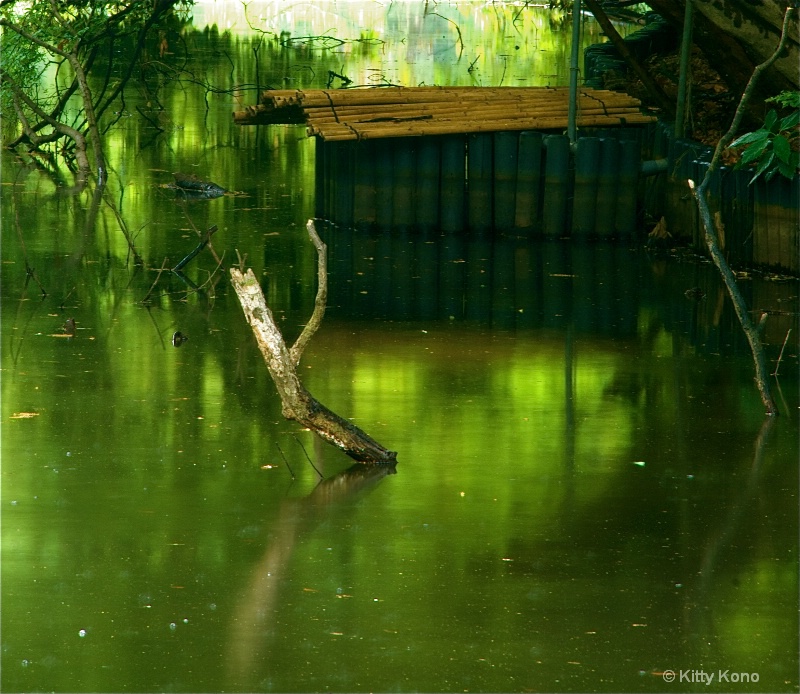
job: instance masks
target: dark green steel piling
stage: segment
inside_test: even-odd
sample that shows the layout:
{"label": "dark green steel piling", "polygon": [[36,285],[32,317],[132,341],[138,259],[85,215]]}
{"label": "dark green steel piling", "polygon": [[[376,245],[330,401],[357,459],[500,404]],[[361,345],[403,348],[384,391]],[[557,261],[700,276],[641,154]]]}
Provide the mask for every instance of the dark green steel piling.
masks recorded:
{"label": "dark green steel piling", "polygon": [[437,228],[439,221],[440,173],[440,159],[441,137],[425,137],[420,139],[418,147],[416,190],[414,205],[415,211],[415,226],[422,234],[429,234]]}
{"label": "dark green steel piling", "polygon": [[414,222],[414,209],[416,142],[409,139],[397,138],[392,140],[393,145],[392,160],[394,171],[393,210],[393,219],[392,226],[394,232],[407,232],[412,226]]}
{"label": "dark green steel piling", "polygon": [[539,228],[541,212],[542,145],[543,141],[542,134],[535,132],[521,132],[519,136],[517,182],[515,198],[515,227],[519,230],[535,231]]}
{"label": "dark green steel piling", "polygon": [[476,133],[468,135],[467,156],[467,186],[468,194],[467,203],[468,225],[470,231],[479,234],[488,232],[492,225],[492,134]]}
{"label": "dark green steel piling", "polygon": [[595,215],[597,200],[598,171],[600,163],[600,139],[595,137],[583,137],[578,139],[575,158],[574,189],[572,224],[572,238],[586,238],[595,234]]}
{"label": "dark green steel piling", "polygon": [[567,217],[567,202],[569,183],[569,163],[570,157],[569,140],[566,136],[558,135],[544,136],[544,147],[546,152],[544,198],[543,205],[543,232],[545,236],[555,238],[567,235],[566,221]]}
{"label": "dark green steel piling", "polygon": [[355,152],[351,142],[336,142],[333,152],[333,157],[336,161],[337,170],[334,179],[335,188],[334,197],[334,220],[337,225],[348,227],[353,227],[354,197]]}
{"label": "dark green steel piling", "polygon": [[353,214],[354,224],[357,228],[371,228],[376,223],[376,188],[375,184],[376,150],[376,142],[369,140],[353,143],[352,147],[355,157],[354,192],[354,210]]}
{"label": "dark green steel piling", "polygon": [[376,226],[379,232],[391,232],[393,222],[393,188],[394,180],[391,154],[392,156],[393,140],[377,140],[375,155],[376,160],[375,171],[376,201]]}
{"label": "dark green steel piling", "polygon": [[603,137],[600,143],[600,158],[597,185],[597,201],[595,221],[595,234],[600,238],[608,239],[615,234],[615,225],[617,202],[617,195],[619,188],[619,152],[620,146],[617,139],[610,137]]}
{"label": "dark green steel piling", "polygon": [[619,187],[616,220],[616,230],[619,237],[626,238],[633,236],[636,229],[637,217],[637,192],[638,176],[640,168],[640,146],[637,140],[622,140],[620,144]]}
{"label": "dark green steel piling", "polygon": [[441,182],[440,205],[440,228],[443,233],[461,232],[465,225],[465,194],[466,174],[465,170],[466,154],[466,144],[464,135],[447,135],[441,139]]}
{"label": "dark green steel piling", "polygon": [[510,231],[515,225],[515,212],[516,182],[518,163],[518,134],[513,132],[496,132],[493,137],[493,162],[494,166],[493,185],[494,211],[493,225],[495,231]]}

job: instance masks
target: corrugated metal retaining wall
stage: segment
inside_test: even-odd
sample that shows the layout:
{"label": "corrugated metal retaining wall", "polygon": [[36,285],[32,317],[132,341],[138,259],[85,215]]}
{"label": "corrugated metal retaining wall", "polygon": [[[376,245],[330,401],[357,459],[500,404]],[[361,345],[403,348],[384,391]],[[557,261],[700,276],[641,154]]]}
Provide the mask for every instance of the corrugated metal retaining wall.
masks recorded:
{"label": "corrugated metal retaining wall", "polygon": [[[526,131],[326,143],[316,139],[317,216],[346,227],[375,228],[381,231],[458,232],[466,230],[479,233],[495,231],[550,238],[642,238],[663,215],[673,239],[690,241],[701,253],[706,250],[696,204],[686,181],[703,179],[713,150],[690,140],[674,140],[669,122],[650,126],[598,129],[579,139],[575,158],[570,158],[567,136]],[[761,179],[749,186],[752,173],[723,167],[712,176],[710,204],[713,211],[719,211],[724,227],[724,251],[733,267],[763,266],[800,275],[800,176],[791,181],[777,175],[768,183]],[[641,160],[667,158],[668,172],[646,177],[639,174]]]}
{"label": "corrugated metal retaining wall", "polygon": [[346,227],[373,227],[385,231],[469,231],[475,233],[510,231],[554,237],[631,237],[639,226],[637,186],[641,157],[642,127],[608,130],[579,140],[573,163],[567,136],[528,131],[335,142],[316,141],[317,173],[317,215]]}
{"label": "corrugated metal retaining wall", "polygon": [[[735,267],[763,266],[794,274],[800,273],[800,175],[791,180],[777,174],[768,182],[760,178],[750,186],[752,171],[722,167],[712,175],[709,202],[712,212],[719,212],[724,228],[722,243],[728,261]],[[654,137],[657,147],[665,148],[669,162],[668,172],[659,176],[654,197],[646,202],[646,208],[653,218],[665,217],[668,229],[674,238],[690,240],[700,252],[707,251],[695,201],[687,184],[689,178],[699,183],[705,175],[714,150],[692,141],[672,139],[669,124],[660,124],[655,128]]]}

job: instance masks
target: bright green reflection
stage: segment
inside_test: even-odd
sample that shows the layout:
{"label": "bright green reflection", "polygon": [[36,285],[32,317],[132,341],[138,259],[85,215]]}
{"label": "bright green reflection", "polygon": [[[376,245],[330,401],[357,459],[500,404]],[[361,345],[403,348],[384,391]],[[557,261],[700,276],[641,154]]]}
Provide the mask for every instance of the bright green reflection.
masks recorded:
{"label": "bright green reflection", "polygon": [[[246,13],[241,3],[197,2],[193,12],[196,26],[215,25],[218,29],[253,39],[251,27],[263,33],[264,38],[279,37],[287,44],[299,47],[314,55],[330,55],[334,60],[333,71],[363,85],[389,82],[400,85],[563,86],[568,82],[571,18],[560,11],[519,3],[489,3],[473,0],[453,0],[435,3],[413,0],[386,3],[325,0],[314,2],[265,1],[247,3]],[[286,67],[281,84],[271,84],[277,88],[307,87],[309,76],[329,78],[301,59]],[[605,40],[593,16],[583,16],[582,48]],[[620,25],[619,30],[624,36],[631,31],[630,25]]]}

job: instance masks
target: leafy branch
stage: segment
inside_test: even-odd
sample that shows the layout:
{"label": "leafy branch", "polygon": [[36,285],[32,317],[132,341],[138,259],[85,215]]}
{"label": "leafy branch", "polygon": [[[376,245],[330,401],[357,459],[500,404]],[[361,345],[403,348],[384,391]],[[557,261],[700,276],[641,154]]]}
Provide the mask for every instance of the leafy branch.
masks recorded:
{"label": "leafy branch", "polygon": [[800,123],[800,92],[784,92],[765,101],[792,109],[789,114],[781,118],[775,109],[770,109],[761,128],[743,135],[732,142],[730,148],[745,148],[736,168],[740,169],[756,163],[756,170],[750,182],[751,184],[762,175],[768,182],[777,172],[790,180],[796,175],[800,161],[800,154],[797,150],[800,134],[798,127]]}

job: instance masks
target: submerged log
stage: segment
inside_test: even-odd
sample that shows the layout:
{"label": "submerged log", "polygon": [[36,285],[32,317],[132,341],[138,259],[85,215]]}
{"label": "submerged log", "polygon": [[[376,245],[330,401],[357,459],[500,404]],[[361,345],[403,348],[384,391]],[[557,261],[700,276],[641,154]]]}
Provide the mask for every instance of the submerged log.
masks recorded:
{"label": "submerged log", "polygon": [[312,317],[293,346],[288,348],[269,308],[260,285],[251,269],[244,273],[235,267],[230,269],[231,279],[246,318],[252,329],[273,381],[281,398],[283,415],[288,419],[294,420],[316,433],[322,438],[342,450],[353,459],[366,463],[395,463],[397,453],[386,449],[351,422],[339,416],[314,398],[302,384],[297,374],[296,369],[305,346],[318,327],[324,314],[327,292],[326,247],[317,234],[312,220],[307,225],[308,233],[318,252],[318,292]]}
{"label": "submerged log", "polygon": [[175,180],[175,185],[168,186],[185,197],[204,198],[215,198],[223,196],[227,191],[216,183],[199,179],[195,174],[186,174],[174,171],[173,176]]}

